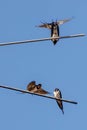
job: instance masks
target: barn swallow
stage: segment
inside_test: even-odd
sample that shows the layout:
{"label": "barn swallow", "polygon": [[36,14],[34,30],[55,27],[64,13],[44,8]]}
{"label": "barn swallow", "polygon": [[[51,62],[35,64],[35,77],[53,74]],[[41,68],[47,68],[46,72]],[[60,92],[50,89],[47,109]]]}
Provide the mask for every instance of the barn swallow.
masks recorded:
{"label": "barn swallow", "polygon": [[37,86],[35,81],[31,81],[27,86],[27,90],[35,93],[42,94],[48,94],[49,92],[43,89],[42,90],[42,86],[43,85],[39,84]]}
{"label": "barn swallow", "polygon": [[51,37],[53,37],[54,39],[52,39],[52,41],[54,44],[55,45],[59,39],[55,39],[56,38],[54,37],[59,37],[60,33],[59,29],[59,25],[63,24],[71,20],[72,19],[63,19],[65,20],[60,20],[55,22],[49,23],[43,23],[43,24],[38,26],[38,27],[42,27],[47,28],[51,30]]}
{"label": "barn swallow", "polygon": [[[54,97],[57,98],[62,98],[62,96],[61,91],[57,88],[56,88],[53,93],[54,93]],[[56,100],[57,103],[59,107],[62,111],[63,115],[64,113],[63,109],[63,105],[62,101]]]}

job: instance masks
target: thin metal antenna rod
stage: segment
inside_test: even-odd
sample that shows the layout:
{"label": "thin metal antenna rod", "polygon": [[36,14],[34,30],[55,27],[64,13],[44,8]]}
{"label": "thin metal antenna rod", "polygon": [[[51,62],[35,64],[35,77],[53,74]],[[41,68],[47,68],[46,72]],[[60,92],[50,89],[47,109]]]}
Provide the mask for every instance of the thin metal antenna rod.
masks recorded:
{"label": "thin metal antenna rod", "polygon": [[57,100],[61,100],[61,101],[74,104],[79,104],[77,102],[64,99],[58,98],[52,97],[54,96],[40,94],[31,92],[29,91],[16,88],[14,88],[6,86],[0,86],[0,88],[10,89],[11,90],[20,92],[34,95],[43,97],[56,100],[57,98]]}
{"label": "thin metal antenna rod", "polygon": [[18,44],[22,44],[26,43],[37,42],[50,40],[55,39],[63,39],[68,38],[81,37],[86,35],[84,34],[75,34],[77,35],[64,36],[57,37],[53,38],[55,37],[45,38],[38,39],[26,40],[22,41],[10,42],[0,43],[0,46],[4,46]]}

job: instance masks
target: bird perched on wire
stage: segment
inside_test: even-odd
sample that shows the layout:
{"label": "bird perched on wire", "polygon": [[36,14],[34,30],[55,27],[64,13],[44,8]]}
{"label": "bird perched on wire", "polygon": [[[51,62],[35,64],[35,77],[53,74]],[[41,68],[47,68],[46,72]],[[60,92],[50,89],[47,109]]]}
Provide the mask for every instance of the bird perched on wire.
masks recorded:
{"label": "bird perched on wire", "polygon": [[27,90],[33,92],[33,93],[44,94],[49,94],[49,92],[43,89],[41,84],[36,85],[36,82],[35,81],[31,81],[27,86]]}
{"label": "bird perched on wire", "polygon": [[60,33],[59,29],[59,25],[63,24],[71,20],[72,19],[63,19],[65,20],[61,20],[50,23],[42,23],[44,24],[37,26],[40,27],[47,28],[51,30],[51,37],[53,37],[54,39],[52,39],[52,41],[54,44],[55,45],[59,39],[55,39],[56,38],[54,37],[59,37]]}
{"label": "bird perched on wire", "polygon": [[[56,87],[54,91],[53,94],[54,92],[54,97],[57,98],[62,98],[62,96],[61,91],[57,88]],[[64,114],[63,105],[62,101],[60,100],[56,100],[57,103],[59,107],[62,111],[63,115]]]}

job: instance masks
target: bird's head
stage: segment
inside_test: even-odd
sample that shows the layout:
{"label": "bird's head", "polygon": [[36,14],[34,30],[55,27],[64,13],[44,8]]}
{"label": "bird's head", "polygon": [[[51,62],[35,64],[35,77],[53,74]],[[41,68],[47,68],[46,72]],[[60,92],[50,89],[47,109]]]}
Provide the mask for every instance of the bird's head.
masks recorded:
{"label": "bird's head", "polygon": [[43,84],[38,84],[37,87],[37,89],[40,89],[42,85]]}
{"label": "bird's head", "polygon": [[58,87],[57,89],[56,87],[54,91],[56,92],[59,91]]}

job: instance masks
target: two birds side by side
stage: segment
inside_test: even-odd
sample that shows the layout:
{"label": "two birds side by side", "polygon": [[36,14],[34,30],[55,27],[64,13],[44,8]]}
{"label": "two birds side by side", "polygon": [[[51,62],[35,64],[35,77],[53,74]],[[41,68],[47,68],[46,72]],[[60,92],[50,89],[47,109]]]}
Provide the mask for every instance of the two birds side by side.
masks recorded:
{"label": "two birds side by side", "polygon": [[[49,94],[51,93],[47,91],[42,88],[42,84],[38,84],[38,86],[35,81],[31,81],[27,86],[27,90],[34,93],[46,95],[44,94]],[[56,87],[53,93],[55,98],[62,98],[62,96],[61,91],[57,88]],[[62,111],[63,115],[64,113],[63,108],[63,104],[61,100],[56,100],[57,103],[59,107]]]}

